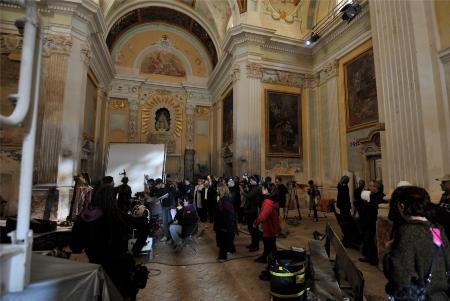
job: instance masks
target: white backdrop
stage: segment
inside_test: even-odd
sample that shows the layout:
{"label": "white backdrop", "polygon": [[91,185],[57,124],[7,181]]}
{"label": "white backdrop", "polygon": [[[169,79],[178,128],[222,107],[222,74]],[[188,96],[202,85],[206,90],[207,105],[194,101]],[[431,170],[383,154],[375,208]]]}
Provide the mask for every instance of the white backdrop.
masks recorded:
{"label": "white backdrop", "polygon": [[131,187],[133,195],[137,192],[144,190],[144,176],[145,174],[154,179],[158,178],[162,178],[165,155],[164,154],[164,144],[115,144],[111,143],[109,147],[108,164],[107,171],[105,175],[113,177],[116,186],[120,185],[122,177],[124,177],[118,174],[121,173],[125,170],[129,179],[128,185]]}

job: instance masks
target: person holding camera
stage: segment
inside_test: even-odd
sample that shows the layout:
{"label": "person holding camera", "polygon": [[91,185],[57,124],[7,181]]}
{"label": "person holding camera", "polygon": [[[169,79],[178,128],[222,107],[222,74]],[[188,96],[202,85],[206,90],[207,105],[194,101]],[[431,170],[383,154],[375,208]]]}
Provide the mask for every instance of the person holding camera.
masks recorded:
{"label": "person holding camera", "polygon": [[247,226],[251,237],[251,244],[247,246],[250,252],[255,252],[259,250],[259,241],[260,239],[259,234],[259,230],[253,226],[254,223],[258,216],[258,212],[259,200],[261,192],[258,186],[256,177],[252,176],[249,179],[250,183],[249,187],[245,188],[241,186],[240,191],[244,198],[244,214],[247,222]]}

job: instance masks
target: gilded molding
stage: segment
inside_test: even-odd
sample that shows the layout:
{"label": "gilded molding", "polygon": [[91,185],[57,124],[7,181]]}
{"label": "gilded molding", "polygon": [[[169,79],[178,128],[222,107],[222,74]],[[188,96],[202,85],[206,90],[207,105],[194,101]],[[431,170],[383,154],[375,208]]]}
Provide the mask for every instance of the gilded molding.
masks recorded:
{"label": "gilded molding", "polygon": [[247,77],[250,78],[255,78],[260,79],[262,78],[263,70],[262,66],[259,64],[252,62],[251,62],[246,65],[247,71]]}
{"label": "gilded molding", "polygon": [[44,42],[43,53],[45,56],[49,56],[53,54],[70,55],[71,50],[73,45],[71,36],[67,35],[57,34],[47,34],[44,38]]}
{"label": "gilded molding", "polygon": [[119,110],[126,109],[128,106],[128,101],[126,100],[111,100],[110,103],[110,108],[114,110]]}
{"label": "gilded molding", "polygon": [[194,149],[194,118],[195,110],[196,106],[193,104],[187,104],[186,107],[186,149],[190,149],[190,150]]}
{"label": "gilded molding", "polygon": [[195,113],[197,117],[201,117],[208,116],[210,111],[209,107],[200,106],[196,106],[195,111]]}

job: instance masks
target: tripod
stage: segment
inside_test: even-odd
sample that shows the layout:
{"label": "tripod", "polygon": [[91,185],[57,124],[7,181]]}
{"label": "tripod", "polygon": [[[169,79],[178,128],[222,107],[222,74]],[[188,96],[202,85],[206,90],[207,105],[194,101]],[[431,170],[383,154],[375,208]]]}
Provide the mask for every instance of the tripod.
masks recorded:
{"label": "tripod", "polygon": [[[298,214],[298,220],[302,220],[302,218],[300,210],[299,201],[296,186],[297,184],[294,182],[292,182],[291,187],[289,190],[289,204],[294,200],[296,201],[293,203],[297,210]],[[289,209],[290,208],[287,208],[287,212]]]}

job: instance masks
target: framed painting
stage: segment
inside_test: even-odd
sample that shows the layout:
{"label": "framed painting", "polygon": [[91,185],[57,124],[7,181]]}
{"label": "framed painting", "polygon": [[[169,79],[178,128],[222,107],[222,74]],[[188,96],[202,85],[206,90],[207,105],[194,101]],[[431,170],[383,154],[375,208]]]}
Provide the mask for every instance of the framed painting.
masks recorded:
{"label": "framed painting", "polygon": [[266,151],[268,156],[289,157],[301,157],[302,153],[301,113],[301,101],[300,94],[288,93],[269,90],[265,90],[266,110]]}
{"label": "framed painting", "polygon": [[375,72],[374,63],[373,50],[369,49],[348,62],[344,66],[344,80],[345,90],[346,118],[347,132],[349,132],[372,126],[378,123],[378,109]]}
{"label": "framed painting", "polygon": [[222,130],[223,146],[229,145],[233,144],[233,90],[230,90],[226,96],[223,100],[223,119]]}

